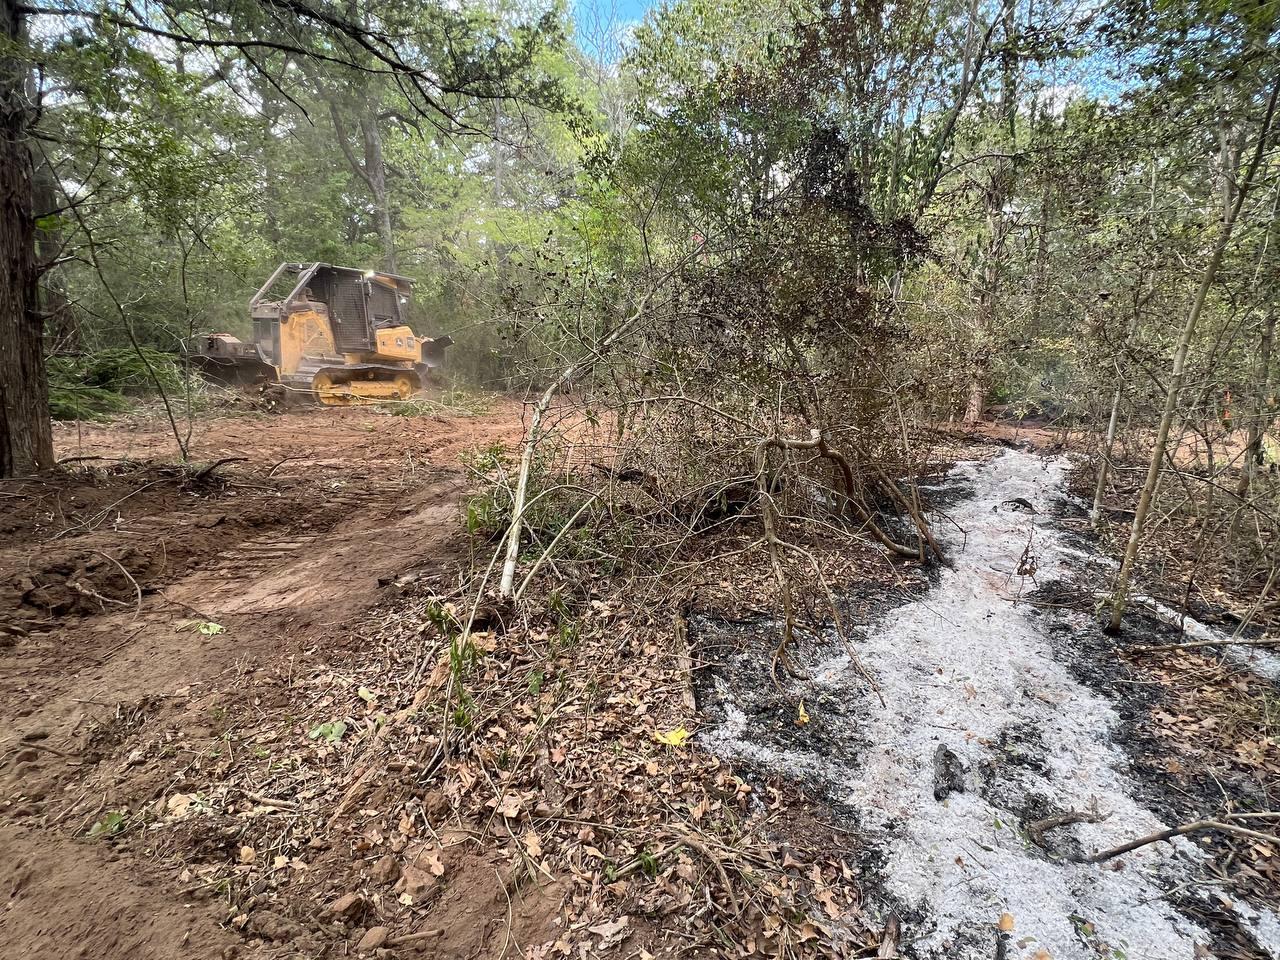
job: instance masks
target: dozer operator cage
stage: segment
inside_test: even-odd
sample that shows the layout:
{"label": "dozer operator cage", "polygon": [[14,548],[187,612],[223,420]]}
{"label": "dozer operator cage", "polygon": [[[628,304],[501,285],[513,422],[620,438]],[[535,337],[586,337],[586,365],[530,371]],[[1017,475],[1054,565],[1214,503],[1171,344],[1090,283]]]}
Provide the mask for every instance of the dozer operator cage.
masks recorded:
{"label": "dozer operator cage", "polygon": [[267,356],[280,356],[278,320],[296,304],[318,301],[328,306],[334,346],[339,354],[356,354],[376,349],[376,329],[384,327],[397,327],[407,323],[404,306],[412,292],[412,281],[406,277],[320,263],[285,263],[280,265],[249,302],[255,342]]}

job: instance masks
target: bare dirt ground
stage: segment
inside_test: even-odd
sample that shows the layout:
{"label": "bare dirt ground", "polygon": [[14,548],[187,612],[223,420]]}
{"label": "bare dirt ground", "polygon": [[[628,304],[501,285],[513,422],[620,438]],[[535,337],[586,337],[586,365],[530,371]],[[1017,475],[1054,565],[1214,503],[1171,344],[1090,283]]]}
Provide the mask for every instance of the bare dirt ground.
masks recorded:
{"label": "bare dirt ground", "polygon": [[[746,514],[690,547],[684,593],[672,594],[670,577],[615,578],[565,554],[518,611],[480,608],[468,641],[458,632],[476,585],[458,578],[488,561],[485,525],[468,534],[458,505],[476,483],[467,452],[520,441],[521,405],[499,400],[486,414],[397,417],[371,410],[209,417],[196,421],[191,466],[178,469],[165,425],[153,419],[58,431],[61,472],[0,485],[0,958],[335,958],[482,960],[584,956],[872,956],[898,924],[868,911],[866,838],[801,782],[733,768],[706,750],[701,678],[738,643],[770,646],[777,599],[756,516]],[[872,543],[853,542],[817,555],[857,623],[930,587],[915,561],[891,561]],[[944,459],[985,458],[1001,445],[1054,447],[1055,434],[996,426],[933,438]],[[779,693],[758,722],[778,737],[827,736],[836,708]],[[744,636],[722,651],[700,639],[709,618],[741,623]],[[607,460],[606,445],[583,429],[570,454],[584,463]],[[1167,709],[1198,730],[1200,708]]]}
{"label": "bare dirt ground", "polygon": [[55,440],[65,468],[49,476],[0,484],[0,879],[0,955],[7,960],[41,957],[150,958],[219,956],[241,939],[221,925],[226,913],[153,859],[85,836],[117,829],[111,810],[135,808],[174,793],[175,765],[119,753],[141,726],[216,754],[225,711],[216,701],[256,672],[307,660],[318,646],[330,650],[355,642],[350,624],[384,598],[387,585],[411,570],[449,582],[460,547],[459,500],[469,481],[460,456],[496,443],[516,444],[522,434],[519,403],[503,400],[482,416],[393,417],[368,409],[303,411],[282,415],[217,416],[197,421],[190,445],[194,470],[178,471],[167,425],[152,419],[101,426],[60,425]]}
{"label": "bare dirt ground", "polygon": [[[522,437],[519,403],[499,402],[481,417],[399,418],[361,409],[197,420],[190,467],[178,469],[164,425],[155,419],[59,430],[60,472],[0,485],[0,736],[0,960],[39,958],[439,958],[715,956],[747,951],[803,957],[864,954],[880,935],[862,920],[845,840],[786,783],[748,783],[687,739],[698,725],[685,616],[671,600],[636,599],[627,584],[586,576],[569,585],[576,599],[526,603],[517,618],[481,609],[467,640],[458,641],[459,576],[485,538],[468,536],[458,506],[475,479],[458,457]],[[766,581],[763,554],[724,581],[727,603],[767,609],[773,602],[750,585]],[[570,455],[593,462],[606,455],[584,430]],[[857,550],[831,563],[845,573],[868,562]],[[754,520],[728,540],[755,539]]]}

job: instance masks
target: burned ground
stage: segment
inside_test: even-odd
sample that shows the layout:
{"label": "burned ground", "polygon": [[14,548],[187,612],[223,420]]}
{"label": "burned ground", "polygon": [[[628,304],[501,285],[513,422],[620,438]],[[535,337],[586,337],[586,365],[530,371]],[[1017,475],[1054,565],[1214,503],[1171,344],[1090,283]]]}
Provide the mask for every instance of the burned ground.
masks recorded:
{"label": "burned ground", "polygon": [[[726,682],[758,692],[742,722],[775,753],[855,761],[878,746],[864,723],[870,688],[851,698],[769,675],[777,604],[764,555],[713,563],[759,535],[750,516],[715,532],[696,589],[672,610],[607,579],[583,585],[584,603],[481,612],[470,642],[455,646],[461,569],[474,564],[458,507],[471,482],[457,454],[521,436],[517,407],[484,416],[421,421],[368,411],[314,412],[203,424],[192,470],[165,465],[159,427],[103,428],[65,437],[67,455],[119,458],[68,464],[67,472],[4,487],[16,505],[0,544],[10,570],[0,674],[7,732],[0,764],[0,855],[13,866],[0,931],[15,956],[277,957],[350,955],[484,957],[626,950],[664,955],[722,947],[725,929],[748,951],[866,953],[879,941],[893,912],[907,942],[931,924],[929,913],[885,890],[893,853],[849,798],[824,784],[746,757],[718,760],[715,730],[727,717]],[[1242,721],[1204,741],[1240,680],[1183,659],[1159,674],[1076,624],[1058,630],[1064,661],[1099,665],[1076,679],[1115,700],[1142,799],[1170,821],[1203,809],[1176,792],[1229,770],[1215,756]],[[853,545],[823,558],[858,649],[863,629],[938,587],[939,573]],[[1017,784],[1046,770],[1048,745],[1028,724],[1005,728],[965,787],[1012,815],[1011,831],[1061,809],[1058,796],[1022,792]],[[1231,888],[1264,903],[1274,856],[1212,838],[1208,849],[1231,861]],[[1212,930],[1222,957],[1258,955],[1225,913],[1183,896],[1176,905]],[[1077,587],[1045,584],[1018,597],[1046,620],[1086,603]],[[795,652],[800,663],[838,658],[840,643],[803,631]],[[958,933],[955,950],[995,948],[995,933],[985,916]],[[973,488],[928,491],[938,516],[960,506]],[[1043,862],[1085,849],[1066,831],[1052,837]],[[1258,727],[1239,742],[1268,750]],[[58,589],[67,606],[38,602]]]}

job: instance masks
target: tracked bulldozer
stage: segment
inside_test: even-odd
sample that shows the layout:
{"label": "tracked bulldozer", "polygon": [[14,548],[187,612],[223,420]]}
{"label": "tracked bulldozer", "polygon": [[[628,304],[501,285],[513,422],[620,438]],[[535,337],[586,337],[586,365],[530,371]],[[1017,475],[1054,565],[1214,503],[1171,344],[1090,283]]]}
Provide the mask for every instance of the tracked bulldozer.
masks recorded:
{"label": "tracked bulldozer", "polygon": [[293,396],[313,396],[326,406],[409,399],[441,368],[445,349],[453,342],[449,337],[417,337],[404,320],[413,282],[401,276],[322,263],[282,263],[249,302],[254,339],[247,343],[227,333],[212,333],[199,338],[190,355],[212,379],[233,385],[259,384],[285,402]]}

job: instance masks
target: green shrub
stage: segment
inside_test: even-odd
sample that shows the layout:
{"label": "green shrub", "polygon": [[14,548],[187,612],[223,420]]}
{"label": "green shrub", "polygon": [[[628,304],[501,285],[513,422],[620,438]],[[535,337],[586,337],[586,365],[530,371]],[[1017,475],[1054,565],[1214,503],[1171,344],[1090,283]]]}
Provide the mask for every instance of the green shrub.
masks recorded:
{"label": "green shrub", "polygon": [[[142,350],[146,363],[133,348],[112,348],[91,353],[50,357],[47,364],[51,416],[56,420],[100,420],[127,411],[131,405],[128,398],[153,396],[157,380],[169,396],[184,396],[186,392],[183,369],[175,356],[146,347]],[[147,362],[155,375],[147,369]]]}

